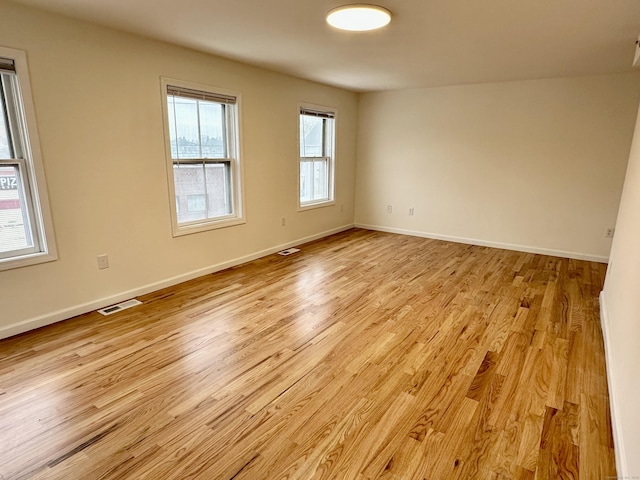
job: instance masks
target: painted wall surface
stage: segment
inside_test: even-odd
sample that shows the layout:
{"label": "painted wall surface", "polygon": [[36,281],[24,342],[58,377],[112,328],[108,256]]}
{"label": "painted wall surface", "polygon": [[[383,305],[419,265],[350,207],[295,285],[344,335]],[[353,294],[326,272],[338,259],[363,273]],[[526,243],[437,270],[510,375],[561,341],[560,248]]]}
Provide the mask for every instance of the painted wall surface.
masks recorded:
{"label": "painted wall surface", "polygon": [[[627,452],[640,452],[640,383],[640,302],[636,296],[640,281],[640,124],[638,120],[617,225],[616,218],[640,90],[639,73],[363,94],[359,103],[356,94],[0,1],[0,45],[27,51],[32,87],[59,255],[59,261],[0,272],[0,332],[9,326],[90,303],[345,226],[355,221],[361,224],[607,258],[611,242],[602,236],[606,227],[617,226],[604,293],[609,321],[609,370],[615,384],[621,435]],[[163,76],[242,92],[242,138],[246,224],[175,238],[171,234],[159,78]],[[338,108],[336,206],[297,212],[297,106],[303,102]],[[628,474],[640,475],[640,457],[628,456]],[[97,270],[96,255],[108,253],[110,269]],[[355,199],[356,129],[358,133],[358,173]],[[279,226],[282,215],[287,219],[286,227]]]}
{"label": "painted wall surface", "polygon": [[618,440],[622,441],[626,459],[622,458],[627,470],[617,474],[633,478],[640,477],[640,410],[637,403],[640,398],[640,381],[638,375],[640,371],[640,280],[640,115],[636,125],[620,207],[607,275],[603,294],[605,329],[607,333],[607,365],[610,381],[611,399],[614,409]]}
{"label": "painted wall surface", "polygon": [[[615,224],[640,90],[640,74],[613,75],[501,83],[370,93],[360,96],[356,204],[356,224],[447,238],[460,238],[470,242],[591,258],[606,261],[612,240],[604,237],[605,229]],[[394,208],[391,214],[386,211],[389,204]],[[414,207],[414,216],[407,214]]]}
{"label": "painted wall surface", "polygon": [[[0,1],[0,45],[26,51],[57,244],[59,261],[0,272],[0,331],[4,327],[168,279],[353,223],[357,106],[357,94],[162,43]],[[242,138],[246,224],[174,238],[171,231],[159,77],[163,76],[241,92]],[[309,103],[337,107],[336,206],[297,212],[298,103]],[[109,254],[110,268],[98,271],[96,255]],[[283,215],[287,226],[280,226]]]}

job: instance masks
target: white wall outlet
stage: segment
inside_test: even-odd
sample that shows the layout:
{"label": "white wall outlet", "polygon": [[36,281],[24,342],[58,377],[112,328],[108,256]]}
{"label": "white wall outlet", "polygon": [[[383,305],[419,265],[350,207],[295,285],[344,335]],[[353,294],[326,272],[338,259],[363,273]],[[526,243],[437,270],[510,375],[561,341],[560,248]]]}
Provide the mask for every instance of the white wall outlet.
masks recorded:
{"label": "white wall outlet", "polygon": [[283,228],[286,224],[286,219],[285,217],[281,217],[281,225]]}
{"label": "white wall outlet", "polygon": [[410,208],[409,209],[409,215],[412,216],[414,215],[414,208],[412,207]]}
{"label": "white wall outlet", "polygon": [[392,213],[393,208],[392,205],[388,205],[387,208],[387,213]]}
{"label": "white wall outlet", "polygon": [[97,259],[98,263],[98,268],[100,269],[104,269],[109,268],[109,264],[108,255],[106,254],[101,254],[103,255],[98,255]]}
{"label": "white wall outlet", "polygon": [[605,235],[603,236],[610,238],[614,236],[615,228],[611,227],[610,227],[605,230]]}

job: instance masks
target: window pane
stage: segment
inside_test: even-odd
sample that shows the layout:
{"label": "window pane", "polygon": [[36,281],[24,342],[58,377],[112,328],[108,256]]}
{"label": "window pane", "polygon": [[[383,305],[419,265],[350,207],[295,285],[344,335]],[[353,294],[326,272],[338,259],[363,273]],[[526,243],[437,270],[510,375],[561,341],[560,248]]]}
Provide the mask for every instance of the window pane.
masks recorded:
{"label": "window pane", "polygon": [[225,106],[219,103],[168,95],[167,99],[168,105],[168,118],[172,159],[226,158],[228,158],[226,142],[225,119]]}
{"label": "window pane", "polygon": [[169,116],[171,116],[173,110],[175,124],[172,129],[175,133],[171,135],[172,151],[173,158],[178,159],[187,159],[202,158],[199,138],[198,111],[197,100],[180,97],[168,97],[173,99],[173,105],[169,104]]}
{"label": "window pane", "polygon": [[13,158],[10,146],[10,139],[6,115],[7,111],[4,98],[4,90],[0,84],[0,159],[9,159]]}
{"label": "window pane", "polygon": [[178,223],[182,223],[208,219],[232,214],[230,183],[230,161],[221,163],[185,164],[175,164],[173,169],[174,175]]}
{"label": "window pane", "polygon": [[319,117],[300,114],[300,156],[302,157],[323,156],[324,144],[324,131],[323,133],[325,119]]}
{"label": "window pane", "polygon": [[200,115],[200,128],[202,151],[202,158],[228,158],[226,151],[224,125],[224,111],[225,107],[221,104],[212,102],[203,101],[199,101]]}
{"label": "window pane", "polygon": [[173,167],[175,187],[176,201],[178,205],[178,223],[182,223],[187,222],[206,219],[206,207],[199,210],[193,210],[193,203],[190,204],[189,199],[199,195],[205,196],[204,169],[204,164],[177,164]]}
{"label": "window pane", "polygon": [[304,203],[304,202],[308,202],[313,200],[312,191],[313,193],[313,161],[300,161],[300,201]]}
{"label": "window pane", "polygon": [[230,176],[230,163],[224,163],[206,164],[205,168],[206,182],[206,188],[208,200],[208,218],[214,218],[220,216],[228,215],[232,213],[231,207]]}
{"label": "window pane", "polygon": [[318,160],[313,162],[313,173],[314,179],[313,183],[314,187],[313,194],[313,200],[319,200],[328,199],[328,169],[327,160],[323,159],[324,160]]}
{"label": "window pane", "polygon": [[168,120],[170,141],[171,151],[171,158],[174,159],[180,158],[178,156],[178,150],[177,133],[175,119],[176,112],[175,109],[175,99],[172,95],[167,97],[168,107]]}
{"label": "window pane", "polygon": [[0,166],[0,254],[12,251],[27,249],[34,247],[30,225],[27,206],[24,200],[24,194],[18,166]]}

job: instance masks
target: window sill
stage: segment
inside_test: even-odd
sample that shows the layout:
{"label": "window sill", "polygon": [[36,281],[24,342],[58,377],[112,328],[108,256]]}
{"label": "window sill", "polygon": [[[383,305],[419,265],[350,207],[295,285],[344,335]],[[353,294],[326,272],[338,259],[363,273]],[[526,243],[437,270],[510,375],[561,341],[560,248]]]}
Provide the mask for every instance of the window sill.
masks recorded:
{"label": "window sill", "polygon": [[173,237],[177,237],[201,232],[245,224],[246,220],[243,218],[236,217],[231,219],[225,219],[192,224],[182,226],[176,225],[173,226]]}
{"label": "window sill", "polygon": [[57,254],[50,252],[43,252],[41,253],[35,253],[12,258],[8,258],[0,260],[0,271],[8,270],[55,261],[58,259]]}
{"label": "window sill", "polygon": [[321,201],[312,203],[308,203],[301,205],[299,203],[298,210],[299,212],[302,211],[310,210],[320,208],[337,205],[336,204],[335,200],[331,200],[327,201]]}

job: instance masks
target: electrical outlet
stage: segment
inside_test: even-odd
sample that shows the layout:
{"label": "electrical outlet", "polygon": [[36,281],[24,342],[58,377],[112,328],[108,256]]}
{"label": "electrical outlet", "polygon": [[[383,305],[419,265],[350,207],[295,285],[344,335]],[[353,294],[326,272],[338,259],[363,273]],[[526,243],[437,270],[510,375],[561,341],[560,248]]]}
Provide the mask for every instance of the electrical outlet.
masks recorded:
{"label": "electrical outlet", "polygon": [[340,213],[343,213],[344,211],[344,206],[342,203],[340,206]]}
{"label": "electrical outlet", "polygon": [[286,224],[286,219],[285,217],[281,217],[281,225],[283,228]]}
{"label": "electrical outlet", "polygon": [[410,208],[409,209],[409,215],[412,216],[414,215],[414,208],[412,207]]}
{"label": "electrical outlet", "polygon": [[392,205],[388,205],[387,208],[387,213],[390,213],[388,214],[392,213],[393,208]]}
{"label": "electrical outlet", "polygon": [[102,255],[98,255],[97,259],[98,263],[98,268],[100,269],[104,269],[109,268],[109,262],[107,253]]}
{"label": "electrical outlet", "polygon": [[610,238],[614,236],[615,229],[612,227],[610,227],[605,230],[605,235],[603,236]]}

